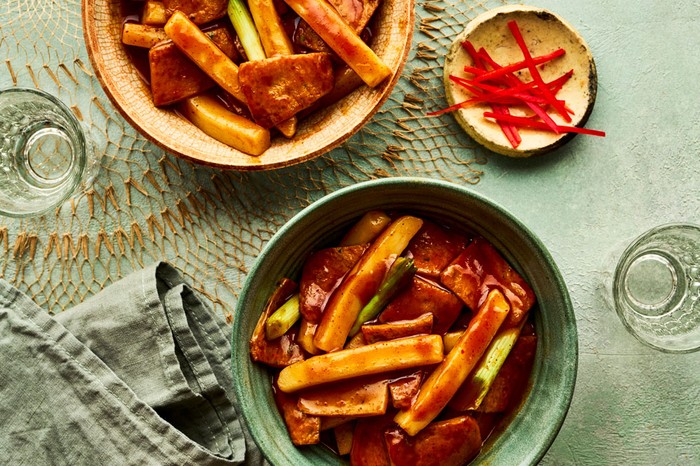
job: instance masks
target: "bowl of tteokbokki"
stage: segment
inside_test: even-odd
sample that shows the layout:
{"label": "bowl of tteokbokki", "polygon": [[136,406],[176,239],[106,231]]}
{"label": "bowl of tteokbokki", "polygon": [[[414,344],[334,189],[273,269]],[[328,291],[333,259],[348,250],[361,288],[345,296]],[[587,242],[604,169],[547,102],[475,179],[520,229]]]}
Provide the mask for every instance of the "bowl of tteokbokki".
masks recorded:
{"label": "bowl of tteokbokki", "polygon": [[275,465],[348,463],[354,465],[535,464],[543,457],[566,416],[573,392],[577,365],[577,334],[574,314],[566,286],[551,256],[532,232],[503,208],[468,189],[446,182],[416,178],[390,178],[359,183],[325,196],[296,215],[273,236],[252,267],[237,304],[232,331],[232,360],[235,388],[243,418],[262,452]]}
{"label": "bowl of tteokbokki", "polygon": [[129,123],[163,149],[194,162],[222,168],[242,170],[272,169],[299,163],[329,151],[357,132],[380,109],[398,80],[412,43],[414,0],[331,0],[325,3],[314,0],[83,0],[83,25],[88,54],[105,93]]}

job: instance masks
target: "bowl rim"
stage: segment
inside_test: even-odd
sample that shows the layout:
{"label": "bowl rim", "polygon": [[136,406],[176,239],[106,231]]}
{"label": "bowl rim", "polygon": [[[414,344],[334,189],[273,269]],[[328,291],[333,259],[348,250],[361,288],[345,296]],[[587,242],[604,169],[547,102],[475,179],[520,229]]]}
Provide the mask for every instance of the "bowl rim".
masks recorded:
{"label": "bowl rim", "polygon": [[[559,291],[563,307],[561,311],[565,319],[566,327],[562,333],[564,337],[563,345],[565,365],[558,375],[560,379],[557,387],[562,391],[555,392],[545,388],[544,397],[554,397],[553,402],[533,414],[539,418],[545,417],[548,422],[544,428],[538,423],[538,432],[531,435],[539,441],[536,447],[522,453],[521,464],[537,464],[544,456],[558,434],[566,418],[572,401],[578,369],[578,336],[575,316],[568,289],[554,260],[537,236],[519,220],[499,204],[471,190],[447,181],[416,177],[394,177],[366,181],[342,188],[326,195],[307,206],[285,223],[272,237],[257,257],[246,279],[235,308],[231,336],[231,359],[234,388],[238,404],[245,391],[242,374],[245,364],[252,364],[247,350],[249,335],[239,341],[236,336],[241,332],[241,308],[248,300],[257,271],[280,242],[303,218],[317,210],[326,209],[336,201],[353,192],[385,187],[400,187],[405,183],[446,190],[465,196],[494,210],[521,233],[544,259],[553,279],[553,286]],[[511,415],[505,430],[489,437],[485,444],[489,448],[477,458],[485,464],[501,464],[498,455],[498,446],[507,440],[509,427],[526,420],[519,413],[532,397],[526,396],[520,405]],[[258,424],[249,422],[249,413],[239,404],[238,413],[264,456],[273,464],[278,464],[268,451],[258,446],[266,441],[263,431]],[[528,393],[534,388],[532,379],[540,369],[533,367]],[[542,351],[540,338],[538,338],[538,354]],[[539,366],[540,359],[536,358],[535,365]],[[239,346],[246,347],[245,351],[239,350]],[[528,419],[530,423],[536,422]]]}
{"label": "bowl rim", "polygon": [[[245,154],[251,163],[225,163],[208,157],[205,150],[189,147],[179,144],[169,144],[160,140],[146,127],[138,123],[131,113],[125,109],[109,83],[111,79],[107,74],[95,48],[99,48],[94,24],[95,20],[95,5],[98,0],[81,0],[81,4],[83,35],[88,57],[101,88],[118,112],[138,133],[163,150],[185,160],[201,165],[228,170],[247,171],[259,171],[279,169],[302,163],[332,151],[358,132],[381,109],[392,93],[402,74],[412,47],[415,16],[415,0],[399,0],[406,3],[408,14],[406,25],[407,36],[402,45],[403,49],[401,55],[397,57],[396,67],[391,76],[374,88],[368,90],[379,93],[378,98],[369,111],[353,124],[352,129],[338,136],[327,145],[307,152],[300,156],[273,162],[261,162],[260,158],[265,155],[255,156]],[[349,96],[346,96],[327,108],[331,108]],[[192,155],[185,150],[196,151],[197,156]],[[364,85],[350,94],[363,90]],[[108,3],[120,0],[102,0]],[[235,149],[228,149],[243,154]],[[212,141],[216,140],[207,135]]]}

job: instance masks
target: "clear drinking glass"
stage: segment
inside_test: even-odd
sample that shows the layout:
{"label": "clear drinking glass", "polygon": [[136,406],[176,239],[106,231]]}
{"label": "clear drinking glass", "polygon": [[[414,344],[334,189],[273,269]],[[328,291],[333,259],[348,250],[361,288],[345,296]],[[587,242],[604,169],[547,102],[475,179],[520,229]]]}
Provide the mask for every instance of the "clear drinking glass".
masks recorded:
{"label": "clear drinking glass", "polygon": [[59,205],[92,182],[99,168],[99,161],[96,157],[91,142],[86,137],[82,127],[68,107],[51,95],[35,89],[11,88],[0,91],[0,214],[15,217],[20,217],[41,214]]}
{"label": "clear drinking glass", "polygon": [[668,352],[690,352],[700,349],[700,226],[689,224],[670,224],[653,228],[633,241],[622,254],[614,273],[612,288],[612,296],[617,313],[628,330],[642,342],[654,348]]}

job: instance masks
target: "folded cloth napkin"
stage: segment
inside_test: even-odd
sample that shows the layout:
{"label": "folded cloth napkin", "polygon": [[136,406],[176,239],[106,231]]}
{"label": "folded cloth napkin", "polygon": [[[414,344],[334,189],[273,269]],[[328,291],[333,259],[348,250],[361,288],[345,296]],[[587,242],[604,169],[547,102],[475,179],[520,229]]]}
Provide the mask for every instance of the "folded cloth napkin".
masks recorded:
{"label": "folded cloth napkin", "polygon": [[239,421],[234,406],[230,368],[230,346],[216,317],[184,282],[176,270],[164,263],[157,263],[116,283],[74,308],[53,317],[5,281],[0,280],[0,464],[53,465],[214,465],[263,464],[264,460]]}

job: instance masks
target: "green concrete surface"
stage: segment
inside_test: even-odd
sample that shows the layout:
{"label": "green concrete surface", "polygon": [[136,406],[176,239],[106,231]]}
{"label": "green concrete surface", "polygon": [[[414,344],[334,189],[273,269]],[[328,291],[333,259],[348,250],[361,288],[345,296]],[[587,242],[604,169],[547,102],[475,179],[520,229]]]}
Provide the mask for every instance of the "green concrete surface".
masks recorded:
{"label": "green concrete surface", "polygon": [[42,2],[0,1],[0,87],[17,86],[39,87],[60,97],[80,116],[104,161],[93,190],[43,217],[22,220],[0,219],[0,276],[31,296],[46,311],[55,313],[72,306],[128,273],[160,259],[170,261],[216,311],[230,319],[246,275],[267,240],[293,215],[323,195],[359,181],[390,176],[421,176],[457,182],[506,207],[541,239],[557,263],[568,286],[578,324],[580,357],[577,382],[570,412],[542,465],[700,465],[700,352],[673,356],[649,349],[628,334],[609,305],[605,288],[612,276],[616,256],[635,237],[654,226],[672,222],[700,222],[700,2],[694,1],[533,0],[530,4],[547,8],[567,19],[588,42],[598,69],[598,98],[587,126],[608,132],[605,138],[578,136],[556,152],[526,160],[509,159],[480,149],[461,131],[450,114],[430,119],[425,112],[445,107],[441,67],[447,47],[471,17],[507,1],[417,0],[414,44],[407,64],[392,96],[368,124],[342,146],[312,161],[272,172],[236,173],[195,166],[169,155],[137,133],[113,108],[94,75],[82,38],[80,0]]}

